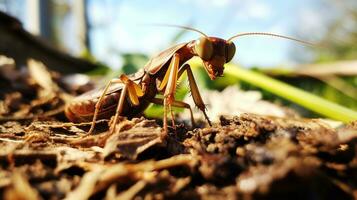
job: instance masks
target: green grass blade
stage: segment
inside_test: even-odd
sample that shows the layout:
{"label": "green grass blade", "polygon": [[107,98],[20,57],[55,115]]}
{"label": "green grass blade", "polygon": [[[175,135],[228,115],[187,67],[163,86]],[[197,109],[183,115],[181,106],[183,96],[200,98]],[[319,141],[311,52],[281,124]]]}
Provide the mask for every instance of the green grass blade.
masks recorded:
{"label": "green grass blade", "polygon": [[[233,76],[240,80],[261,88],[283,98],[293,102],[302,106],[321,115],[332,119],[341,121],[346,123],[352,121],[357,120],[357,112],[347,108],[335,103],[331,102],[320,97],[304,91],[298,88],[292,86],[285,83],[269,77],[260,73],[256,72],[246,69],[238,67],[232,64],[225,64],[225,74]],[[198,67],[200,64],[196,62],[192,62],[192,66]]]}

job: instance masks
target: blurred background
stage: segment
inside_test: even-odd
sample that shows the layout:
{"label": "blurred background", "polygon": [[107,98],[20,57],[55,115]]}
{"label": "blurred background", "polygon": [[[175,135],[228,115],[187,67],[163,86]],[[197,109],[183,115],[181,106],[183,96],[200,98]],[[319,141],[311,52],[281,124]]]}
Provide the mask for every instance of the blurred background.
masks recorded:
{"label": "blurred background", "polygon": [[[257,0],[246,1],[240,0],[180,0],[172,1],[154,0],[150,1],[128,0],[0,0],[0,10],[18,18],[22,22],[25,29],[34,34],[40,36],[49,43],[62,50],[78,57],[84,57],[92,61],[101,63],[109,68],[112,74],[117,74],[122,72],[131,73],[142,67],[149,58],[159,52],[175,44],[196,39],[199,34],[169,27],[154,26],[151,24],[171,24],[184,25],[196,28],[209,35],[224,38],[228,38],[237,33],[258,31],[269,32],[291,36],[318,44],[322,47],[309,47],[298,44],[291,41],[264,37],[244,37],[236,40],[237,52],[232,62],[241,67],[255,70],[298,87],[353,110],[357,110],[357,78],[357,0],[292,0],[288,1],[270,0],[261,1]],[[239,88],[261,90],[264,99],[274,100],[285,105],[291,104],[283,98],[277,97],[253,84],[241,83]],[[222,81],[218,84],[211,83],[203,78],[203,87],[221,91],[235,80]],[[305,116],[315,116],[315,112],[310,112],[301,108]],[[202,72],[201,76],[207,76]]]}
{"label": "blurred background", "polygon": [[168,1],[156,0],[150,1],[126,0],[0,0],[0,9],[20,19],[28,31],[42,36],[52,43],[73,54],[80,55],[87,50],[97,59],[114,68],[119,68],[122,64],[122,59],[119,55],[123,53],[140,53],[151,55],[166,48],[173,43],[185,42],[197,38],[198,34],[189,32],[175,40],[180,30],[166,27],[149,26],[156,23],[187,25],[198,29],[209,35],[227,38],[239,32],[263,31],[289,35],[315,42],[323,41],[335,47],[335,52],[321,52],[317,53],[289,41],[258,37],[250,38],[242,38],[235,42],[238,48],[234,60],[244,66],[255,66],[266,67],[280,65],[291,66],[296,63],[307,62],[323,59],[351,59],[356,58],[357,10],[357,2],[353,0],[301,0],[281,1],[277,0],[267,1],[254,0],[250,1],[230,0],[184,0]]}

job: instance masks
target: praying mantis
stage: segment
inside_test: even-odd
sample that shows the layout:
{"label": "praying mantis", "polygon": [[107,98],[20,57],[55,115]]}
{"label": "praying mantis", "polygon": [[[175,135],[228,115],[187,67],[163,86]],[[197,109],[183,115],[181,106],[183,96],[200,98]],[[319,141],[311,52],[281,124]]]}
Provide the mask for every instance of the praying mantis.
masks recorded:
{"label": "praying mantis", "polygon": [[[211,80],[215,80],[218,77],[222,76],[224,71],[224,65],[232,60],[236,51],[236,45],[231,41],[239,37],[256,35],[276,37],[290,40],[308,45],[314,45],[308,42],[287,36],[263,32],[252,32],[236,34],[227,40],[216,37],[210,37],[199,30],[189,27],[173,25],[171,26],[187,29],[198,33],[202,36],[195,40],[173,46],[163,51],[149,60],[146,64],[143,69],[132,75],[127,75],[123,74],[109,82],[103,90],[96,89],[83,94],[77,97],[65,106],[65,113],[68,119],[73,122],[92,122],[88,134],[91,134],[94,130],[97,119],[105,119],[114,116],[114,119],[110,127],[110,132],[113,133],[119,116],[123,116],[132,117],[140,115],[151,103],[163,105],[164,109],[163,124],[165,136],[168,132],[168,121],[167,116],[170,112],[173,127],[175,126],[174,115],[172,109],[174,107],[189,109],[191,117],[191,122],[194,127],[194,119],[191,106],[185,102],[176,100],[175,97],[176,88],[178,79],[186,72],[194,103],[204,115],[209,125],[213,125],[206,114],[206,107],[200,93],[191,68],[187,62],[196,55],[200,58],[207,73]],[[157,94],[163,94],[163,98],[157,98]]]}

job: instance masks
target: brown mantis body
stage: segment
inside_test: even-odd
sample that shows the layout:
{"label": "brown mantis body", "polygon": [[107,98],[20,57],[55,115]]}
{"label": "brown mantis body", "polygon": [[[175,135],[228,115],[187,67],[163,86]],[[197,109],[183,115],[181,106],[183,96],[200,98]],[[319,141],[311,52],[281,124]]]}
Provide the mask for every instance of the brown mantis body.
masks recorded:
{"label": "brown mantis body", "polygon": [[[224,69],[224,64],[230,61],[233,57],[235,53],[235,45],[231,40],[237,37],[248,35],[264,35],[280,37],[308,44],[307,42],[284,36],[267,33],[245,33],[236,35],[227,40],[214,37],[209,37],[201,32],[192,28],[182,27],[184,28],[198,32],[204,36],[202,38],[174,46],[162,52],[148,61],[143,70],[139,72],[129,76],[123,74],[118,79],[114,79],[109,82],[102,92],[97,90],[93,90],[78,97],[66,106],[65,113],[68,119],[75,122],[93,121],[89,133],[93,131],[96,120],[115,116],[109,131],[113,132],[119,115],[131,117],[139,115],[147,108],[150,103],[160,104],[164,106],[164,116],[163,123],[165,135],[168,131],[167,114],[170,112],[173,125],[174,125],[174,119],[172,107],[178,107],[190,109],[192,125],[194,125],[194,119],[190,105],[184,102],[175,100],[175,94],[177,81],[183,73],[187,74],[192,95],[195,105],[202,111],[210,125],[212,125],[206,113],[206,108],[200,94],[190,66],[185,63],[194,56],[199,56],[202,60],[209,77],[213,80],[217,77],[222,76]],[[163,99],[156,98],[156,94],[163,93]]]}

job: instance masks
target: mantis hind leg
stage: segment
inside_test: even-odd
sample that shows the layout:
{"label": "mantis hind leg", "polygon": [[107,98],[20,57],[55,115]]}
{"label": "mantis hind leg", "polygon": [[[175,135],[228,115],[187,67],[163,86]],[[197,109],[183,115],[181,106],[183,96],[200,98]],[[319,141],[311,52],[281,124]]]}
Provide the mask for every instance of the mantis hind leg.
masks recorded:
{"label": "mantis hind leg", "polygon": [[95,106],[95,109],[93,117],[91,124],[91,126],[87,134],[89,135],[90,134],[94,131],[95,126],[98,115],[99,110],[104,97],[108,91],[109,87],[114,83],[121,83],[123,82],[119,79],[112,79],[106,86],[103,91],[100,97]]}
{"label": "mantis hind leg", "polygon": [[95,125],[100,107],[103,100],[110,86],[114,83],[121,83],[125,84],[120,94],[119,100],[117,106],[114,118],[114,120],[110,128],[110,133],[113,133],[115,125],[117,121],[120,114],[122,113],[123,107],[127,93],[129,93],[129,98],[132,104],[135,106],[139,104],[139,102],[138,98],[144,95],[144,94],[140,87],[136,83],[131,80],[125,75],[121,75],[119,79],[114,79],[109,82],[106,86],[103,92],[95,106],[95,110],[92,121],[90,131],[89,129],[88,134],[92,133],[95,127]]}
{"label": "mantis hind leg", "polygon": [[125,100],[126,96],[128,96],[130,101],[132,105],[136,106],[139,105],[139,97],[143,96],[144,94],[140,87],[133,81],[131,80],[124,74],[120,76],[120,80],[124,83],[124,86],[121,92],[119,100],[117,105],[116,112],[114,118],[110,127],[110,134],[114,133],[116,124],[118,120],[119,115],[122,113]]}

